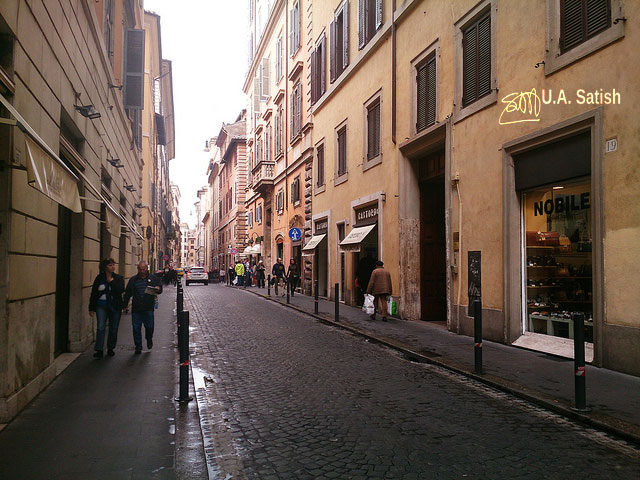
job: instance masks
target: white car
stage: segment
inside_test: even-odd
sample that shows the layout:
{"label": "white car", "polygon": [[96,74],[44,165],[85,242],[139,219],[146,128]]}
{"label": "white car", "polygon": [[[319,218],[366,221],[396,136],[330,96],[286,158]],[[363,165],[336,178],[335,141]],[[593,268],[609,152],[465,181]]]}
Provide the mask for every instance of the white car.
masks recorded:
{"label": "white car", "polygon": [[187,286],[191,283],[203,283],[208,286],[208,275],[205,271],[203,267],[192,267],[186,274],[186,278],[185,283]]}

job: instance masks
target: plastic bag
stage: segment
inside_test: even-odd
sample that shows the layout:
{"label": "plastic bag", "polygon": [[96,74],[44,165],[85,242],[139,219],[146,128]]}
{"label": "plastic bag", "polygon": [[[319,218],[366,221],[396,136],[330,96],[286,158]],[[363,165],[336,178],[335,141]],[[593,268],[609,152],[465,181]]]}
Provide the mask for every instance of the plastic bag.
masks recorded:
{"label": "plastic bag", "polygon": [[237,285],[238,281],[238,277],[237,276],[233,279],[232,283],[233,285]]}
{"label": "plastic bag", "polygon": [[364,297],[364,303],[362,309],[366,314],[371,315],[375,313],[374,299],[374,295],[365,294]]}
{"label": "plastic bag", "polygon": [[388,296],[387,299],[387,312],[389,316],[393,316],[397,315],[397,303],[393,296]]}

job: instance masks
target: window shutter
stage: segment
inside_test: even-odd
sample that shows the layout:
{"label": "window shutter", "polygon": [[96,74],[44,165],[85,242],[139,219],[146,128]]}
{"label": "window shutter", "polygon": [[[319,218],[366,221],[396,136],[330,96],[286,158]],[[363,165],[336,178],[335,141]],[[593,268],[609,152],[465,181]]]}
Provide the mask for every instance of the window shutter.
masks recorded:
{"label": "window shutter", "polygon": [[263,97],[270,97],[270,57],[264,57],[262,63],[262,80],[261,78],[262,86],[262,93],[261,91]]}
{"label": "window shutter", "polygon": [[587,37],[590,37],[610,26],[611,15],[610,10],[610,0],[587,0],[586,5],[586,16],[587,20],[586,31]]}
{"label": "window shutter", "polygon": [[295,14],[295,6],[290,12],[290,23],[289,42],[289,46],[290,52],[289,50],[290,57],[293,57],[295,52],[294,42],[295,38],[294,24]]}
{"label": "window shutter", "polygon": [[427,105],[428,99],[428,89],[427,85],[428,77],[428,64],[425,63],[417,68],[416,77],[416,131],[419,132],[427,126],[427,113],[428,109]]}
{"label": "window shutter", "polygon": [[486,15],[488,16],[480,21],[477,28],[478,36],[478,47],[477,68],[478,72],[477,85],[477,94],[479,98],[491,92],[491,23],[490,15]]}
{"label": "window shutter", "polygon": [[294,89],[291,93],[290,112],[290,132],[291,138],[292,140],[295,136],[295,110],[296,106],[295,99],[295,86]]}
{"label": "window shutter", "polygon": [[583,29],[583,15],[582,0],[562,0],[561,9],[561,46],[563,51],[569,50],[580,43],[584,40]]}
{"label": "window shutter", "polygon": [[330,23],[330,82],[333,83],[336,78],[336,43],[337,38],[336,37],[336,22],[335,20]]}
{"label": "window shutter", "polygon": [[477,56],[476,52],[477,48],[477,26],[474,26],[463,33],[463,39],[463,107],[475,101],[477,97],[475,86]]}
{"label": "window shutter", "polygon": [[254,82],[253,103],[254,113],[260,113],[261,109],[260,83],[260,79],[257,74],[254,78]]}
{"label": "window shutter", "polygon": [[319,86],[320,88],[319,97],[323,95],[326,91],[326,37],[324,34],[320,45],[320,50],[321,54],[319,59],[320,81]]}
{"label": "window shutter", "polygon": [[127,29],[125,37],[125,59],[124,90],[123,99],[125,108],[140,110],[144,109],[144,70],[145,32],[141,29]]}
{"label": "window shutter", "polygon": [[436,61],[435,56],[427,63],[427,81],[426,85],[427,101],[427,111],[426,118],[427,126],[433,125],[435,123],[436,115],[436,87],[437,89],[436,80]]}
{"label": "window shutter", "polygon": [[349,64],[349,0],[347,0],[344,5],[343,10],[343,25],[342,40],[343,44],[342,59],[342,72]]}
{"label": "window shutter", "polygon": [[383,23],[383,0],[376,0],[375,22],[375,25],[376,31],[380,29]]}
{"label": "window shutter", "polygon": [[317,64],[318,58],[318,53],[319,47],[315,47],[317,48],[312,52],[311,57],[311,103],[315,104],[317,97],[317,86],[319,82],[319,73]]}
{"label": "window shutter", "polygon": [[166,139],[165,122],[163,116],[159,114],[155,114],[155,119],[157,138],[157,143],[160,145],[167,145]]}
{"label": "window shutter", "polygon": [[358,46],[360,50],[365,46],[366,42],[366,35],[365,31],[366,23],[366,15],[365,11],[366,7],[366,0],[358,0]]}

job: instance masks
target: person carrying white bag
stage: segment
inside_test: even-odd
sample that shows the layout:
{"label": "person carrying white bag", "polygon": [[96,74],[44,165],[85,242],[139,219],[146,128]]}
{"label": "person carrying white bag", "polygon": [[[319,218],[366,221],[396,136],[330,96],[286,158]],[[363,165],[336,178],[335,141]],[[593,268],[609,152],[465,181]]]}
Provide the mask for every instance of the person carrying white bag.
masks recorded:
{"label": "person carrying white bag", "polygon": [[366,314],[371,316],[373,314],[375,315],[374,295],[366,294],[364,296],[364,303],[362,309]]}
{"label": "person carrying white bag", "polygon": [[387,297],[392,294],[392,283],[390,274],[384,267],[382,261],[376,261],[376,267],[371,276],[367,289],[367,295],[374,295],[374,309],[370,316],[371,320],[375,320],[376,309],[379,305],[379,310],[383,321],[387,322]]}

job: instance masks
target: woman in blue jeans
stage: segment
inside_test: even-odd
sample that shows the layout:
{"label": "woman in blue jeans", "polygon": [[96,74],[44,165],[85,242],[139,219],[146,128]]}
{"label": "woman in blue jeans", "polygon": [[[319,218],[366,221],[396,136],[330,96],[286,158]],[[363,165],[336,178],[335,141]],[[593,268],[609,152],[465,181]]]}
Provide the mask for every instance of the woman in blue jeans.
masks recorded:
{"label": "woman in blue jeans", "polygon": [[97,328],[94,357],[99,358],[103,357],[104,342],[105,338],[106,326],[108,322],[107,352],[109,356],[113,356],[115,347],[117,342],[117,333],[120,320],[123,301],[122,300],[122,295],[124,291],[124,279],[122,276],[115,274],[115,260],[111,258],[107,258],[100,262],[100,272],[96,277],[93,283],[89,304],[89,312],[92,317],[95,315],[97,319]]}

